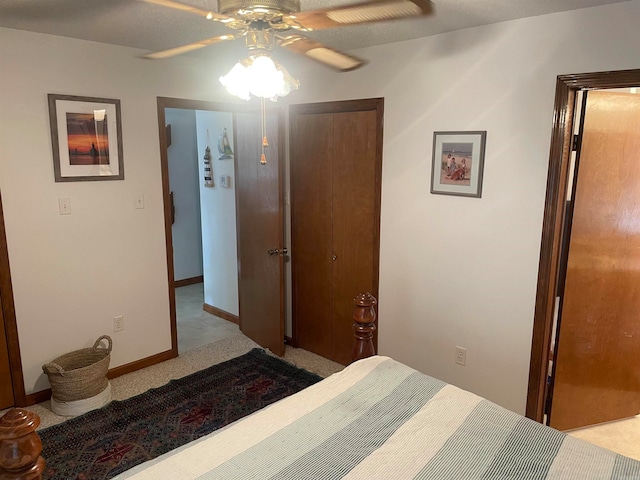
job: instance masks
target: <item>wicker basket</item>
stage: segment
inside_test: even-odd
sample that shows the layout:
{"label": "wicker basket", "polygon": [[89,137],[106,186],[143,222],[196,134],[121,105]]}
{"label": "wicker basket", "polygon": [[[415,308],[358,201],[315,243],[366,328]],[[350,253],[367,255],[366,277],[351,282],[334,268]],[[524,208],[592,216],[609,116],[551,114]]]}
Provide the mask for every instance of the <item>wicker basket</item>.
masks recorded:
{"label": "wicker basket", "polygon": [[[97,339],[92,348],[87,348],[74,351],[61,356],[55,359],[50,363],[43,365],[42,369],[47,376],[51,385],[53,399],[59,402],[73,402],[94,397],[104,391],[109,383],[106,375],[109,367],[110,355],[112,348],[112,339],[106,334]],[[108,348],[100,347],[100,343],[103,339],[108,341]]]}

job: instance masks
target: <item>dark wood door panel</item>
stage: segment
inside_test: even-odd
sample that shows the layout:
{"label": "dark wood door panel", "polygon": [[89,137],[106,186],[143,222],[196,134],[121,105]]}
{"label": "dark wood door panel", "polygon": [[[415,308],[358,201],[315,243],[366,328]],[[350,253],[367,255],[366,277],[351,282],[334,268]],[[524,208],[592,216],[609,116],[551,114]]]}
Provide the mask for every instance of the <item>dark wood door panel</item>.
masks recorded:
{"label": "dark wood door panel", "polygon": [[[19,358],[19,347],[17,341],[17,332],[13,304],[6,234],[4,224],[4,217],[1,199],[0,202],[0,410],[16,405],[15,400],[25,399],[21,365]],[[18,357],[16,364],[20,367],[12,372],[10,357],[10,348],[12,348],[14,357]],[[13,330],[14,345],[9,345],[10,331]],[[19,379],[19,391],[15,390],[14,384]],[[18,377],[13,379],[12,374]],[[16,392],[19,398],[15,397]]]}
{"label": "dark wood door panel", "polygon": [[2,292],[0,292],[0,409],[4,409],[14,405],[14,398],[11,373],[9,360],[7,338],[5,332],[4,317],[2,311],[2,304],[1,300],[2,296]]}
{"label": "dark wood door panel", "polygon": [[344,364],[351,363],[353,298],[358,294],[367,291],[377,297],[379,261],[379,228],[382,151],[382,98],[367,100],[291,106],[290,115],[291,200],[292,216],[292,261],[294,337],[299,346]]}
{"label": "dark wood door panel", "polygon": [[640,318],[640,211],[640,99],[638,95],[593,90],[588,94],[577,180],[563,304],[560,321],[550,425],[561,430],[596,424],[637,415],[640,410]]}
{"label": "dark wood door panel", "polygon": [[293,292],[293,314],[296,321],[296,332],[298,344],[303,348],[328,358],[331,354],[332,332],[330,326],[331,322],[333,298],[331,279],[333,265],[332,254],[332,190],[333,162],[333,114],[302,114],[292,117],[291,153],[291,189],[292,243],[291,248]]}
{"label": "dark wood door panel", "polygon": [[266,165],[260,164],[262,135],[261,121],[259,113],[238,113],[235,120],[237,220],[238,229],[239,285],[239,321],[241,330],[250,338],[279,355],[284,355],[284,265],[282,256],[269,256],[268,249],[280,249],[284,247],[283,209],[281,181],[281,119],[279,113],[271,112],[267,114],[267,133],[269,145],[266,150]]}
{"label": "dark wood door panel", "polygon": [[353,300],[360,292],[373,292],[378,241],[378,216],[375,192],[379,190],[379,181],[377,177],[376,152],[376,111],[363,111],[361,112],[339,113],[334,115],[334,161],[338,168],[334,168],[333,185],[333,252],[336,257],[333,267],[334,310],[332,320],[333,345],[331,358],[340,363],[347,364],[351,362],[353,311]]}

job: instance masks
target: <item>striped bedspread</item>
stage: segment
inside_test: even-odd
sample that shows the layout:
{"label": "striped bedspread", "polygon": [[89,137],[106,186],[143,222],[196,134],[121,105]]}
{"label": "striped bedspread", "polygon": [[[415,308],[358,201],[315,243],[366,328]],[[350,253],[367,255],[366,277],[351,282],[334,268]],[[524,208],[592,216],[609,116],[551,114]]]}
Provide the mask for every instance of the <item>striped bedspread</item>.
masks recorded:
{"label": "striped bedspread", "polygon": [[509,411],[475,395],[420,373],[387,357],[377,356],[356,363],[329,378],[206,437],[126,472],[117,478],[138,480],[281,479],[301,480],[362,479],[444,479],[453,480],[476,479],[640,479],[640,462],[578,440]]}

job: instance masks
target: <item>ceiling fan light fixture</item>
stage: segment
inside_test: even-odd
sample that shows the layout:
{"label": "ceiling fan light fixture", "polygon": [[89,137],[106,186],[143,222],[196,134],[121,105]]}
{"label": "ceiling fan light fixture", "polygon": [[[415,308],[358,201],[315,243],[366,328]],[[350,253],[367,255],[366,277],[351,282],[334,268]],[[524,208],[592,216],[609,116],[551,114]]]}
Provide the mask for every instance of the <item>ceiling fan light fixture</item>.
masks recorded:
{"label": "ceiling fan light fixture", "polygon": [[299,87],[299,81],[291,76],[285,67],[275,62],[267,53],[247,58],[237,63],[227,75],[220,77],[220,81],[229,93],[244,100],[250,100],[251,95],[261,98],[265,98],[275,101],[279,97],[283,97]]}

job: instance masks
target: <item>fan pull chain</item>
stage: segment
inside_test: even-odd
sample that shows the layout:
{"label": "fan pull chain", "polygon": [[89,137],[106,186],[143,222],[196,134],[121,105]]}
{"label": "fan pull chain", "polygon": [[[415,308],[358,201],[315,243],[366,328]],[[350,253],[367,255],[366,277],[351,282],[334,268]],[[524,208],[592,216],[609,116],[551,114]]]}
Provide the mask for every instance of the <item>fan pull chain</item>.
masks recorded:
{"label": "fan pull chain", "polygon": [[263,165],[266,165],[267,161],[266,162],[265,147],[269,147],[268,139],[266,133],[266,113],[265,98],[261,96],[261,117],[262,139],[262,150],[260,163]]}

